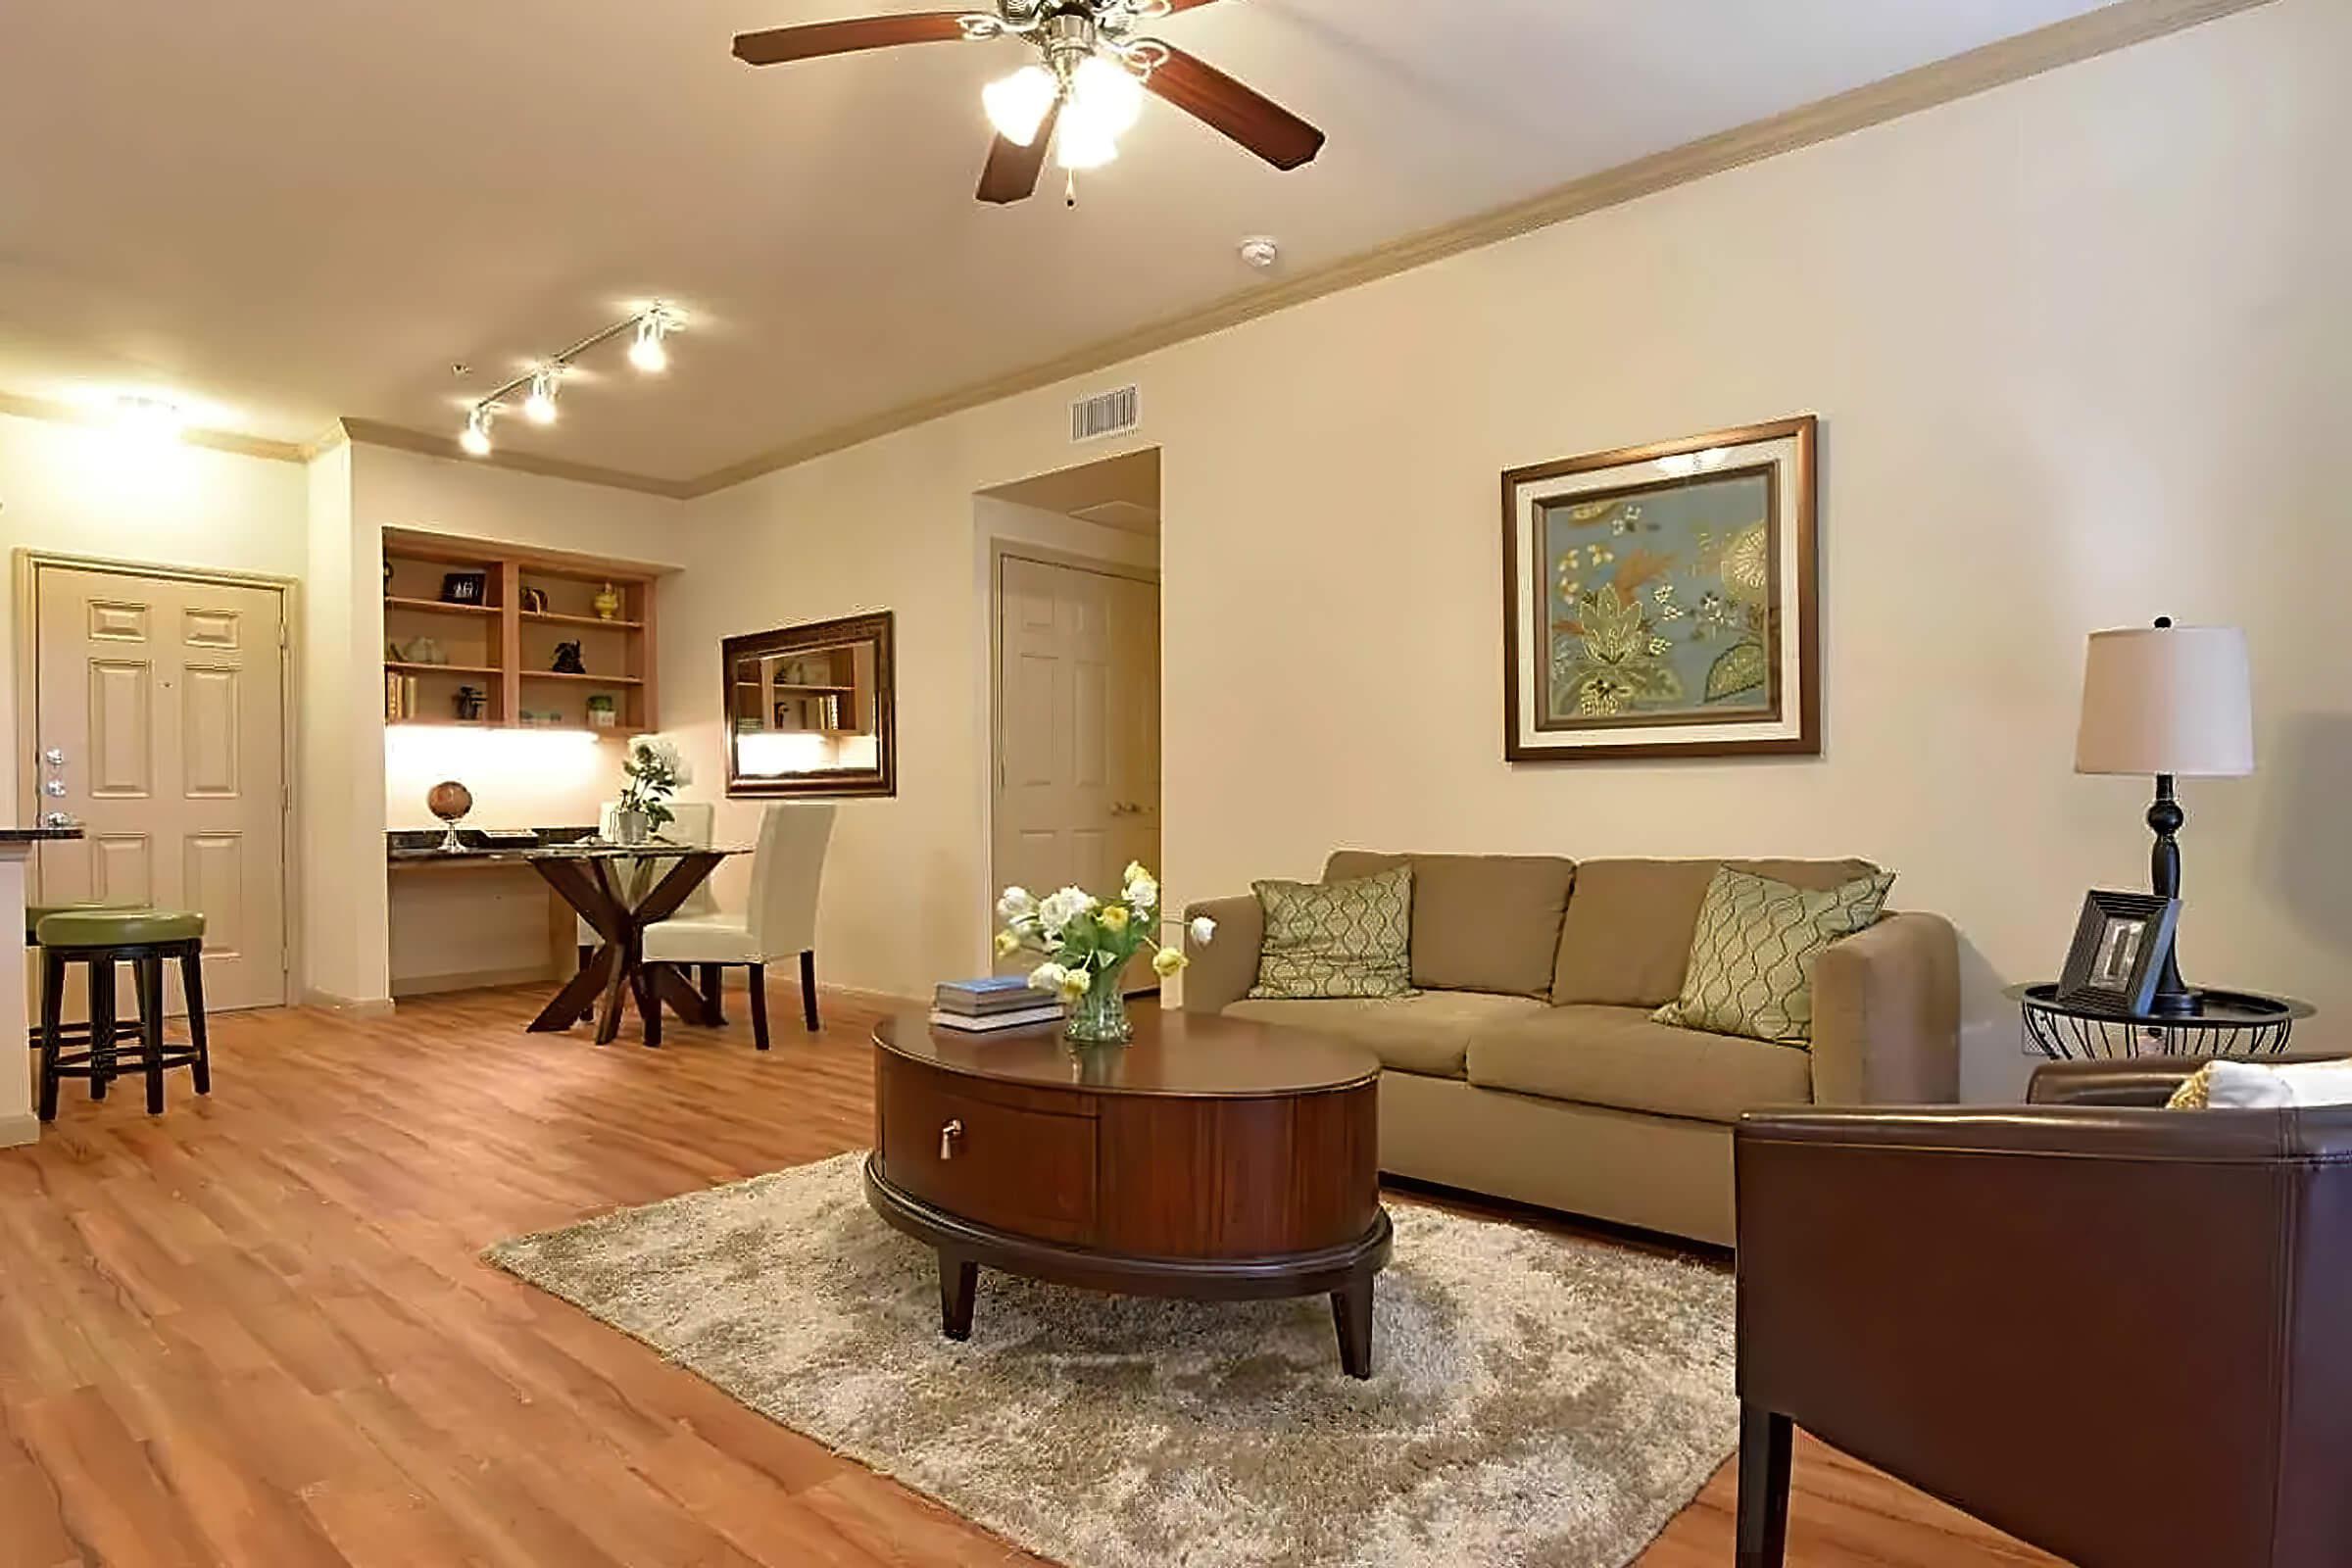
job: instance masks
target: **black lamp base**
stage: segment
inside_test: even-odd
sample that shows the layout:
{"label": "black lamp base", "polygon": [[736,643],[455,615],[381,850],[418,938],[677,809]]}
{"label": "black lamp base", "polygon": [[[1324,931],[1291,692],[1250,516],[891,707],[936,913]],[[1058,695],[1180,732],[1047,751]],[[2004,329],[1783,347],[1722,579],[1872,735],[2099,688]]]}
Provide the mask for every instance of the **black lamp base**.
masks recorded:
{"label": "black lamp base", "polygon": [[[2156,838],[2151,857],[2151,889],[2156,896],[2176,900],[2180,897],[2180,866],[2177,836],[2185,816],[2176,797],[2174,775],[2156,775],[2156,794],[2145,819]],[[2191,1016],[2203,1010],[2201,995],[2184,984],[2178,963],[2178,936],[2165,955],[2157,986],[2148,1012],[2164,1016]]]}

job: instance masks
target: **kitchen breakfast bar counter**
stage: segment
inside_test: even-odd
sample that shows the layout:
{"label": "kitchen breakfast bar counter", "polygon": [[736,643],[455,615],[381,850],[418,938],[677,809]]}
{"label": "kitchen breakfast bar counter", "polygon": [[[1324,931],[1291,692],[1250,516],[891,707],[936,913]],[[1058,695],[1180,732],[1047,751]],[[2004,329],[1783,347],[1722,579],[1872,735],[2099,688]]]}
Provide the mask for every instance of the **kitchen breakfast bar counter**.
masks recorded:
{"label": "kitchen breakfast bar counter", "polygon": [[0,1149],[33,1143],[38,1137],[39,1125],[32,1106],[24,934],[27,877],[32,850],[41,842],[81,838],[81,827],[0,828],[0,939],[9,951],[0,956]]}

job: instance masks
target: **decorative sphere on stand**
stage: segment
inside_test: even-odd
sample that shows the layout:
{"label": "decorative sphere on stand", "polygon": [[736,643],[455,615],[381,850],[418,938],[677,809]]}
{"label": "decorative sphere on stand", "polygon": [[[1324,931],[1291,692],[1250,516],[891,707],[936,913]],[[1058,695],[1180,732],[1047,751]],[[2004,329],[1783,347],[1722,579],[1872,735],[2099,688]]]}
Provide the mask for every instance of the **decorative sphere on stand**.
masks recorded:
{"label": "decorative sphere on stand", "polygon": [[449,826],[440,848],[445,854],[458,852],[465,848],[456,828],[457,822],[469,812],[473,805],[472,797],[466,786],[456,781],[444,781],[431,787],[426,796],[426,804],[429,811]]}

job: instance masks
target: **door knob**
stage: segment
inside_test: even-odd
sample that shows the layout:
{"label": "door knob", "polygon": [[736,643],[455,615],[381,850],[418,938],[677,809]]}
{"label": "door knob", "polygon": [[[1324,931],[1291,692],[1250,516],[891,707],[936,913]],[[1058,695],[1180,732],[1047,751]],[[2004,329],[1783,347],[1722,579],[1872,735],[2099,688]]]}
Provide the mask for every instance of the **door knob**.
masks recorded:
{"label": "door knob", "polygon": [[54,767],[62,767],[66,761],[66,755],[61,748],[49,747],[42,754],[42,760],[48,765]]}
{"label": "door knob", "polygon": [[63,798],[68,792],[68,787],[64,780],[53,778],[44,782],[43,789],[48,796]]}
{"label": "door knob", "polygon": [[41,821],[43,826],[49,828],[69,828],[76,825],[74,818],[68,812],[61,810],[52,810],[43,814]]}

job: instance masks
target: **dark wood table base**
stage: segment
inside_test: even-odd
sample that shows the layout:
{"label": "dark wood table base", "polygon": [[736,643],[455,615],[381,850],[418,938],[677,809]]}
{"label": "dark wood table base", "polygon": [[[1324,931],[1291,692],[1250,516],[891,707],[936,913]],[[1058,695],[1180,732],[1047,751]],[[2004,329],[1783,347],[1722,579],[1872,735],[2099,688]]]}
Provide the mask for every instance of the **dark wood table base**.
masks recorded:
{"label": "dark wood table base", "polygon": [[1393,1252],[1393,1226],[1384,1208],[1368,1233],[1348,1246],[1300,1253],[1256,1258],[1178,1259],[1132,1257],[1054,1244],[993,1229],[959,1218],[892,1186],[876,1152],[864,1162],[864,1184],[869,1203],[886,1222],[937,1250],[944,1337],[957,1341],[968,1339],[976,1300],[978,1269],[985,1266],[1034,1279],[1114,1294],[1206,1300],[1284,1298],[1328,1294],[1344,1371],[1355,1378],[1371,1377],[1374,1280]]}
{"label": "dark wood table base", "polygon": [[645,1046],[661,1045],[661,1009],[665,1001],[687,1017],[704,1018],[712,1007],[670,965],[644,963],[641,941],[645,927],[675,912],[725,857],[722,852],[663,846],[660,858],[676,860],[633,906],[612,874],[609,858],[560,854],[532,855],[527,861],[602,939],[601,946],[528,1026],[534,1032],[562,1032],[592,1014],[597,1017],[596,1043],[609,1044],[616,1037],[625,1006],[633,1003],[641,1020]]}

